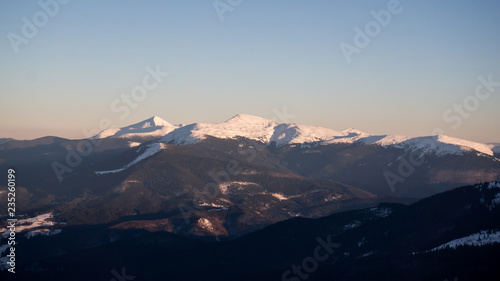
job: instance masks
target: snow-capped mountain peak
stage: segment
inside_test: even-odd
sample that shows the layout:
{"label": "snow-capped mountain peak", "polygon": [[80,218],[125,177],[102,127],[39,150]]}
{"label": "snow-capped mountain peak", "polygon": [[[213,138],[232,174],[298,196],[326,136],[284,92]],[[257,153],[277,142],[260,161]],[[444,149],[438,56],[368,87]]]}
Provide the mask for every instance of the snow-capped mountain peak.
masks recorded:
{"label": "snow-capped mountain peak", "polygon": [[122,138],[131,137],[138,137],[145,138],[160,137],[178,128],[178,127],[172,125],[163,119],[157,116],[154,116],[150,118],[145,120],[125,127],[119,128],[112,128],[104,130],[97,135],[92,138],[101,139],[111,137],[118,137]]}
{"label": "snow-capped mountain peak", "polygon": [[130,125],[126,127],[120,128],[125,133],[128,131],[135,131],[143,129],[153,128],[162,127],[172,127],[174,126],[161,118],[157,116],[153,116],[153,117],[147,119],[143,121]]}
{"label": "snow-capped mountain peak", "polygon": [[241,137],[279,146],[290,144],[306,144],[324,145],[340,143],[349,144],[354,143],[368,145],[378,145],[384,147],[393,147],[413,151],[422,151],[422,153],[430,153],[438,155],[446,155],[451,154],[460,155],[466,152],[473,152],[483,155],[494,156],[493,150],[495,146],[464,140],[443,135],[436,136],[412,137],[397,135],[372,135],[353,128],[340,131],[320,127],[290,123],[283,123],[247,114],[238,114],[223,122],[214,124],[204,123],[195,123],[187,125],[172,125],[159,117],[155,116],[143,121],[123,128],[105,130],[94,138],[118,137],[122,138],[131,137],[140,137],[148,139],[160,138],[159,142],[186,145],[211,137],[223,139],[233,139]]}
{"label": "snow-capped mountain peak", "polygon": [[140,123],[142,123],[146,126],[144,127],[149,127],[168,126],[172,126],[172,125],[163,119],[157,116],[154,116],[150,118]]}
{"label": "snow-capped mountain peak", "polygon": [[204,139],[208,136],[225,139],[226,138],[244,137],[257,140],[268,143],[274,132],[274,127],[280,124],[274,121],[259,117],[245,114],[239,114],[221,123],[212,124],[204,123],[196,123],[184,126],[173,131],[163,137],[160,141],[177,144],[190,144],[202,139]]}
{"label": "snow-capped mountain peak", "polygon": [[252,115],[246,114],[238,114],[222,123],[230,124],[231,123],[236,123],[241,125],[246,124],[268,124],[272,123],[277,124],[279,123],[272,120]]}
{"label": "snow-capped mountain peak", "polygon": [[208,136],[225,139],[230,138],[242,137],[259,141],[267,144],[274,143],[279,146],[287,144],[318,142],[338,136],[344,136],[344,134],[330,129],[312,126],[302,125],[290,123],[282,123],[259,117],[246,114],[239,114],[223,122],[215,124],[199,123],[188,125],[171,132],[162,138],[161,141],[176,144],[190,144],[202,139],[204,139]]}

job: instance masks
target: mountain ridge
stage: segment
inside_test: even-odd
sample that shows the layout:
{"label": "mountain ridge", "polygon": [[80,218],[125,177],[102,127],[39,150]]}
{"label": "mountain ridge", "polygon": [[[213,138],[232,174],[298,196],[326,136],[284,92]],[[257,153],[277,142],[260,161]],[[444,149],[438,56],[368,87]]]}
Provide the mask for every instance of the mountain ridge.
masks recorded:
{"label": "mountain ridge", "polygon": [[438,155],[460,155],[466,152],[473,152],[483,155],[494,157],[498,150],[498,146],[465,140],[444,135],[412,137],[397,135],[374,135],[352,128],[341,131],[315,126],[305,125],[294,123],[285,123],[247,114],[238,114],[220,123],[194,123],[186,125],[172,125],[159,117],[155,116],[138,123],[125,127],[104,130],[93,138],[122,137],[120,138],[135,137],[159,138],[159,142],[181,145],[188,145],[207,138],[208,136],[223,139],[234,139],[238,137],[242,137],[278,146],[293,144],[312,144],[319,145],[339,143],[373,145],[379,145],[383,147],[391,147],[403,148],[413,151],[420,150],[424,153],[434,153]]}
{"label": "mountain ridge", "polygon": [[[119,128],[109,128],[88,139],[99,139],[114,138],[131,139],[130,147],[138,146],[146,141],[157,140],[161,142],[180,145],[188,145],[205,139],[209,136],[224,139],[234,139],[238,137],[242,137],[258,141],[268,145],[273,144],[279,146],[294,144],[322,145],[331,144],[351,144],[378,145],[384,147],[393,147],[406,149],[410,152],[420,150],[424,153],[433,153],[439,156],[448,155],[461,155],[465,152],[473,152],[485,156],[497,157],[500,152],[500,143],[481,143],[444,135],[411,137],[391,134],[384,135],[366,133],[354,128],[350,128],[340,131],[322,127],[292,123],[285,123],[248,114],[238,114],[220,123],[202,123],[180,124],[173,125],[158,116],[153,116],[143,121]],[[6,142],[15,143],[20,141],[10,139]],[[44,139],[48,137],[41,137],[31,141]]]}

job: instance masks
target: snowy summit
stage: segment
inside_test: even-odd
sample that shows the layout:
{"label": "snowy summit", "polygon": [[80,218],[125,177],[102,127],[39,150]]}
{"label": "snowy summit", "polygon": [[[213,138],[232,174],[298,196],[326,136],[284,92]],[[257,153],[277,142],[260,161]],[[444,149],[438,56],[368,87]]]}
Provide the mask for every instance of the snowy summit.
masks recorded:
{"label": "snowy summit", "polygon": [[210,136],[218,138],[228,138],[243,137],[259,141],[267,144],[274,142],[279,146],[287,144],[298,143],[306,143],[322,141],[337,136],[342,136],[342,133],[329,129],[318,127],[285,123],[280,123],[272,120],[245,114],[239,114],[224,122],[215,124],[199,123],[188,125],[173,131],[162,138],[160,141],[177,144],[190,144]]}
{"label": "snowy summit", "polygon": [[405,149],[411,151],[420,150],[424,153],[433,153],[437,155],[460,155],[467,151],[482,155],[494,156],[493,150],[494,146],[455,138],[443,135],[419,137],[414,138],[397,135],[372,135],[352,128],[340,131],[315,126],[303,125],[292,123],[283,123],[247,114],[239,114],[221,123],[212,124],[206,123],[195,123],[187,125],[172,125],[166,121],[156,116],[138,123],[125,127],[105,130],[93,138],[117,137],[121,138],[134,137],[153,137],[160,138],[159,142],[180,145],[188,145],[207,138],[208,136],[223,139],[233,139],[237,137],[243,137],[269,144],[273,143],[278,146],[290,144],[310,144],[323,145],[339,143],[351,144],[355,143],[367,145],[379,145],[383,147],[393,147]]}
{"label": "snowy summit", "polygon": [[158,116],[154,116],[150,118],[143,121],[126,127],[120,128],[113,128],[107,129],[101,132],[92,138],[101,139],[111,137],[118,137],[122,138],[133,137],[160,137],[179,127],[172,125]]}
{"label": "snowy summit", "polygon": [[[293,144],[326,145],[340,143],[348,144],[377,145],[384,147],[394,147],[404,149],[408,151],[420,151],[424,153],[432,153],[439,156],[452,154],[460,155],[466,152],[473,152],[479,155],[495,156],[490,145],[463,140],[442,135],[412,138],[398,135],[372,135],[352,128],[341,131],[337,131],[325,128],[291,123],[283,123],[272,120],[246,114],[239,114],[221,123],[212,124],[206,123],[195,123],[187,125],[179,125],[175,126],[156,116],[135,124],[121,128],[104,130],[94,138],[106,138],[110,137],[123,138],[134,137],[157,138],[156,142],[149,144],[145,147],[140,147],[138,151],[143,151],[135,160],[119,169],[95,172],[99,175],[120,172],[147,158],[167,148],[164,144],[183,145],[189,145],[210,137],[222,139],[232,139],[241,137],[258,141],[268,145],[273,144],[277,146]],[[139,143],[132,143],[130,147],[142,145]]]}

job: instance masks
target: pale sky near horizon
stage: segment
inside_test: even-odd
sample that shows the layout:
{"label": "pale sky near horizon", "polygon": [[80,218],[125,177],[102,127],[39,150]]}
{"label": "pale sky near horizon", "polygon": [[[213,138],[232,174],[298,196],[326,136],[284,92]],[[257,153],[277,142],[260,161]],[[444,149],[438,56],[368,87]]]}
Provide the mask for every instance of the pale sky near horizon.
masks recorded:
{"label": "pale sky near horizon", "polygon": [[[85,137],[81,130],[99,130],[99,121],[106,118],[118,127],[129,125],[156,115],[173,124],[199,122],[220,123],[241,112],[277,120],[341,130],[352,127],[368,133],[416,136],[431,135],[437,127],[446,135],[481,142],[500,142],[500,1],[419,1],[401,0],[397,6],[393,0],[369,1],[219,0],[224,5],[237,4],[219,17],[212,0],[138,1],[134,0],[88,1],[65,0],[66,4],[49,5],[46,12],[39,3],[57,3],[52,0],[30,1],[4,1],[0,13],[0,91],[1,95],[0,138],[31,139],[48,135],[79,139]],[[123,102],[121,97],[144,85],[144,77],[149,89],[140,101]],[[157,67],[170,75],[155,85],[156,81],[146,77]],[[357,48],[349,64],[340,46],[342,42]],[[358,28],[371,40],[363,45],[354,43]],[[378,24],[372,12],[392,15],[389,20],[381,16]],[[285,107],[290,116],[284,120],[280,117]]]}

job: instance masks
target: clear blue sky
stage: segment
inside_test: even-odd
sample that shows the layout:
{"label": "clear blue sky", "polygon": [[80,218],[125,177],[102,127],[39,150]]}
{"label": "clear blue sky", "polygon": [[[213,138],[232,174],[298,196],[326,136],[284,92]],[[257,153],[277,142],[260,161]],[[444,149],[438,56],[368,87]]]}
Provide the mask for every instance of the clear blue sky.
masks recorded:
{"label": "clear blue sky", "polygon": [[[140,1],[136,0],[74,1],[59,6],[59,11],[29,39],[18,46],[18,54],[14,51],[9,34],[23,35],[24,16],[32,23],[34,14],[43,22],[43,10],[37,1],[3,1],[0,13],[0,91],[1,95],[0,136],[27,139],[50,135],[83,139],[82,129],[98,129],[100,120],[107,117],[117,126],[124,126],[157,115],[172,123],[221,122],[240,112],[279,120],[275,112],[286,110],[295,116],[287,121],[341,130],[351,127],[370,133],[410,135],[430,135],[437,126],[447,135],[483,142],[500,142],[500,86],[486,100],[480,100],[474,111],[466,111],[467,118],[453,111],[454,104],[461,104],[480,84],[478,77],[492,75],[492,80],[500,82],[500,1],[400,1],[402,12],[392,15],[390,22],[348,63],[339,45],[343,42],[354,45],[355,27],[362,29],[374,19],[370,11],[387,10],[388,1],[364,1],[244,0],[220,19],[211,1],[191,0]],[[154,89],[125,117],[111,109],[112,102],[141,84],[147,73],[146,66],[157,67],[171,75]],[[451,110],[446,121],[442,116],[447,110]]]}

